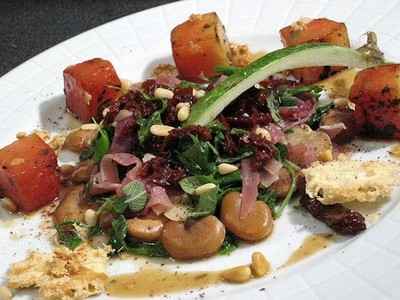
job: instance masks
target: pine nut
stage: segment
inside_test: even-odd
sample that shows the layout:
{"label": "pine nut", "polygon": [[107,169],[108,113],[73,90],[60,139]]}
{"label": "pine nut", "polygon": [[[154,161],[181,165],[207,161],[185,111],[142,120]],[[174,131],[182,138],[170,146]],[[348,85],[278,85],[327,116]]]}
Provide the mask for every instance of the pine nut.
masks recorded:
{"label": "pine nut", "polygon": [[121,109],[123,110],[120,110],[114,119],[115,122],[121,121],[122,120],[133,115],[134,114],[130,111],[125,109]]}
{"label": "pine nut", "polygon": [[200,98],[204,96],[206,93],[204,90],[193,90],[194,95],[196,98]]}
{"label": "pine nut", "polygon": [[267,140],[270,141],[272,140],[271,135],[269,131],[263,128],[259,127],[258,127],[255,132],[258,135],[260,135]]}
{"label": "pine nut", "polygon": [[216,188],[216,185],[213,183],[206,183],[208,184],[204,184],[200,186],[195,189],[194,194],[199,195],[203,194],[204,193],[208,192]]}
{"label": "pine nut", "polygon": [[121,79],[121,92],[123,95],[127,94],[132,84],[132,82],[126,79]]}
{"label": "pine nut", "polygon": [[11,291],[8,287],[4,286],[0,286],[0,300],[11,300],[13,296]]}
{"label": "pine nut", "polygon": [[85,130],[98,130],[99,126],[98,124],[92,123],[86,123],[88,124],[83,124],[80,128],[80,129]]}
{"label": "pine nut", "polygon": [[19,139],[20,139],[27,136],[27,133],[25,132],[19,132],[16,134],[16,138]]}
{"label": "pine nut", "polygon": [[238,168],[238,167],[234,165],[226,163],[222,163],[218,165],[218,171],[221,175],[225,175],[233,172],[239,169]]}
{"label": "pine nut", "polygon": [[222,272],[221,275],[224,280],[229,282],[236,283],[243,283],[248,281],[251,277],[251,270],[249,266],[239,266]]}
{"label": "pine nut", "polygon": [[106,116],[110,111],[110,110],[108,107],[106,108],[102,111],[102,116],[105,117],[106,117]]}
{"label": "pine nut", "polygon": [[189,118],[190,112],[190,106],[186,105],[187,106],[184,106],[178,110],[177,117],[180,122],[184,122],[185,121]]}
{"label": "pine nut", "polygon": [[325,162],[333,160],[333,156],[332,151],[331,149],[328,149],[323,152],[319,154],[318,159],[323,162]]}
{"label": "pine nut", "polygon": [[144,163],[151,160],[152,159],[156,157],[156,156],[150,153],[145,153],[142,159],[143,163]]}
{"label": "pine nut", "polygon": [[6,198],[2,198],[1,201],[2,207],[11,213],[16,213],[18,210],[18,208],[16,204],[10,199],[5,197]]}
{"label": "pine nut", "polygon": [[190,103],[186,102],[181,102],[176,105],[176,109],[178,110],[186,106],[189,106],[190,108]]}
{"label": "pine nut", "polygon": [[156,88],[154,92],[154,96],[158,98],[162,98],[171,99],[173,98],[174,94],[173,92],[167,89],[163,88]]}
{"label": "pine nut", "polygon": [[164,137],[168,136],[170,131],[174,129],[175,128],[170,126],[164,125],[153,125],[150,127],[150,131],[153,135],[158,136]]}
{"label": "pine nut", "polygon": [[270,269],[270,265],[266,258],[265,257],[261,252],[254,252],[252,255],[252,261],[251,266],[252,274],[256,277],[261,277],[268,273]]}
{"label": "pine nut", "polygon": [[90,226],[92,226],[96,225],[97,221],[97,217],[96,212],[92,209],[87,209],[85,212],[84,217],[85,223]]}

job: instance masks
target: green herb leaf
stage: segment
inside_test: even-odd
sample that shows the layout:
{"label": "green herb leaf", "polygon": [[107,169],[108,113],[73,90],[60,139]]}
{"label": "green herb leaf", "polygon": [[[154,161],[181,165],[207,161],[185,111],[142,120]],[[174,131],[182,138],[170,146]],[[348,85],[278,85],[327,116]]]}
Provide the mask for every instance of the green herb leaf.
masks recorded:
{"label": "green herb leaf", "polygon": [[334,107],[334,103],[332,102],[325,105],[317,107],[317,108],[314,114],[313,114],[308,122],[308,125],[313,129],[317,129],[321,120],[323,116],[327,113]]}
{"label": "green herb leaf", "polygon": [[230,163],[230,164],[238,162],[245,158],[247,158],[253,155],[254,153],[254,151],[245,147],[241,147],[238,154],[234,156],[230,156],[222,157],[218,158],[217,162],[220,163]]}
{"label": "green herb leaf", "polygon": [[285,106],[287,107],[296,106],[298,102],[297,99],[298,98],[292,97],[284,97],[286,98],[282,98],[281,101],[280,106]]}
{"label": "green herb leaf", "polygon": [[126,251],[129,253],[136,255],[146,256],[151,257],[163,257],[165,258],[170,256],[162,245],[161,242],[146,242],[134,240],[129,238],[127,242]]}
{"label": "green herb leaf", "polygon": [[112,203],[112,211],[117,214],[123,214],[127,208],[128,207],[128,203],[126,203],[126,197],[115,197],[115,198]]}
{"label": "green herb leaf", "polygon": [[96,224],[96,225],[89,227],[88,232],[88,237],[90,238],[94,236],[100,235],[103,232],[101,227],[99,223]]}
{"label": "green herb leaf", "polygon": [[223,243],[220,249],[219,250],[219,255],[229,255],[239,247],[239,240],[236,236],[231,233],[227,232]]}
{"label": "green herb leaf", "polygon": [[167,106],[166,101],[162,101],[160,100],[162,104],[162,108],[158,110],[153,113],[150,117],[146,118],[142,118],[137,121],[138,126],[139,124],[138,136],[139,142],[141,146],[145,146],[145,144],[150,137],[151,135],[150,129],[152,125],[157,125],[162,124],[161,114],[162,116],[162,114],[165,110]]}
{"label": "green herb leaf", "polygon": [[291,178],[291,184],[289,190],[287,194],[279,206],[275,206],[273,210],[274,218],[276,219],[280,217],[285,209],[289,203],[296,189],[297,176],[296,171],[293,166],[293,164],[286,160],[283,163],[284,166],[288,171]]}
{"label": "green herb leaf", "polygon": [[141,182],[136,180],[131,182],[126,185],[122,189],[126,196],[125,200],[124,198],[124,203],[128,204],[130,210],[134,212],[138,212],[144,209],[148,199],[144,184]]}
{"label": "green herb leaf", "polygon": [[277,158],[279,161],[283,161],[287,158],[288,154],[288,150],[286,146],[286,145],[280,143],[276,143],[275,146],[277,150]]}
{"label": "green herb leaf", "polygon": [[210,143],[199,140],[197,137],[192,135],[191,138],[191,143],[185,146],[185,149],[181,152],[177,152],[177,158],[189,172],[194,175],[199,175],[210,174],[214,173],[216,167],[215,156],[215,151]]}
{"label": "green herb leaf", "polygon": [[[272,212],[274,212],[276,207],[279,205],[279,202],[277,198],[276,193],[267,189],[260,189],[259,191],[258,200],[265,202],[268,205]],[[275,216],[273,213],[273,217],[275,218]]]}
{"label": "green herb leaf", "polygon": [[295,96],[302,93],[310,93],[314,95],[314,96],[318,98],[320,94],[323,90],[321,87],[313,85],[310,85],[306,86],[302,86],[294,88],[286,89],[281,93],[282,97]]}
{"label": "green herb leaf", "polygon": [[229,187],[236,186],[241,186],[242,181],[240,173],[240,171],[238,170],[231,173],[224,175],[218,175],[216,176],[216,180],[219,186],[224,189]]}
{"label": "green herb leaf", "polygon": [[183,191],[188,194],[192,195],[197,187],[209,183],[215,183],[215,179],[211,176],[199,175],[195,176],[192,176],[184,178],[178,182]]}
{"label": "green herb leaf", "polygon": [[99,131],[99,134],[95,142],[93,157],[96,162],[100,162],[103,157],[108,151],[110,147],[110,139],[105,129],[101,128]]}
{"label": "green herb leaf", "polygon": [[222,74],[228,76],[229,76],[236,72],[236,71],[240,69],[240,68],[233,66],[216,66],[215,71],[220,74]]}
{"label": "green herb leaf", "polygon": [[184,80],[180,80],[182,81],[178,84],[178,87],[183,88],[188,88],[201,89],[203,88],[202,84],[200,84]]}
{"label": "green herb leaf", "polygon": [[196,197],[197,203],[194,208],[192,212],[190,212],[189,216],[194,218],[206,216],[215,214],[216,209],[218,204],[218,189],[216,188],[212,190],[202,194],[200,196]]}
{"label": "green herb leaf", "polygon": [[126,249],[126,244],[125,239],[127,235],[127,223],[125,218],[122,214],[120,216],[112,221],[112,223],[110,235],[110,240],[109,242],[111,246],[115,253],[118,253]]}
{"label": "green herb leaf", "polygon": [[125,201],[125,197],[118,197],[114,195],[113,196],[106,198],[102,198],[103,203],[100,208],[99,208],[97,213],[99,214],[106,211],[111,212],[116,214],[120,214],[124,213],[128,205]]}
{"label": "green herb leaf", "polygon": [[279,98],[272,92],[271,92],[267,98],[267,106],[270,112],[272,118],[275,123],[279,124],[282,120],[282,119],[279,112],[280,102]]}
{"label": "green herb leaf", "polygon": [[83,241],[78,232],[75,226],[78,225],[78,222],[72,221],[67,221],[60,224],[55,225],[60,243],[64,245],[70,249],[73,250],[79,246]]}

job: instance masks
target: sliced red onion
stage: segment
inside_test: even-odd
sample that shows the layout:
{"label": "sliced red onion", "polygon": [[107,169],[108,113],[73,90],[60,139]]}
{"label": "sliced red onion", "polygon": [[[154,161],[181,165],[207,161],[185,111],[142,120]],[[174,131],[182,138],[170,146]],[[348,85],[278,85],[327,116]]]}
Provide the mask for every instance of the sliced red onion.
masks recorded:
{"label": "sliced red onion", "polygon": [[100,163],[100,171],[92,176],[92,186],[90,192],[92,194],[99,194],[109,192],[119,192],[122,188],[121,182],[118,173],[118,169],[117,164],[124,166],[128,166],[135,165],[134,169],[137,173],[137,169],[141,167],[141,160],[132,154],[126,153],[116,153],[112,154],[106,154],[102,159]]}
{"label": "sliced red onion", "polygon": [[120,110],[116,116],[115,115],[114,121],[117,122],[118,122],[133,115],[133,112],[130,111],[125,109],[121,109],[123,110]]}
{"label": "sliced red onion", "polygon": [[[292,109],[293,117],[297,119],[295,121],[285,120],[279,125],[285,130],[292,128],[298,125],[306,123],[316,111],[316,105],[315,101],[299,101],[299,104],[295,107],[290,107],[291,111]],[[289,107],[286,108],[289,109]]]}
{"label": "sliced red onion", "polygon": [[250,159],[245,159],[241,161],[241,175],[242,181],[241,204],[239,218],[243,218],[247,217],[250,212],[255,208],[255,205],[258,194],[258,186],[260,182],[260,174],[256,171],[252,170],[251,161]]}
{"label": "sliced red onion", "polygon": [[168,195],[166,191],[163,187],[157,186],[153,186],[150,191],[150,198],[145,207],[144,212],[146,214],[151,210],[157,215],[159,215],[165,212],[174,206],[170,200]]}
{"label": "sliced red onion", "polygon": [[285,136],[283,130],[277,125],[273,123],[271,123],[265,127],[268,131],[270,134],[271,138],[271,142],[274,144],[282,142],[285,140]]}
{"label": "sliced red onion", "polygon": [[262,185],[266,188],[268,188],[273,183],[279,179],[279,172],[282,167],[282,163],[274,159],[270,159],[266,165],[265,168],[265,172],[260,172],[260,181]]}
{"label": "sliced red onion", "polygon": [[176,77],[177,76],[171,75],[161,74],[155,78],[157,84],[160,85],[166,86],[170,88],[175,88],[176,86],[180,84],[181,80]]}
{"label": "sliced red onion", "polygon": [[136,122],[133,116],[129,116],[117,122],[116,121],[116,125],[113,139],[112,140],[112,144],[110,149],[110,153],[127,153],[131,152],[133,147],[134,141],[134,137]]}
{"label": "sliced red onion", "polygon": [[346,125],[342,122],[340,122],[335,124],[329,125],[324,125],[319,127],[320,130],[324,132],[332,139],[342,132],[343,130],[347,129]]}

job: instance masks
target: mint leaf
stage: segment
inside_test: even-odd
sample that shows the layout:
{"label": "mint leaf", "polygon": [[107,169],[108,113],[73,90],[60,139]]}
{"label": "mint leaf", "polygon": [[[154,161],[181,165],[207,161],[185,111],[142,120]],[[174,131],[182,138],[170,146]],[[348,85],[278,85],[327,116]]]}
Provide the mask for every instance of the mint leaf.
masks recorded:
{"label": "mint leaf", "polygon": [[215,150],[210,143],[198,139],[198,137],[192,135],[190,143],[184,147],[183,151],[177,153],[177,158],[182,164],[191,174],[196,175],[213,174],[216,168],[216,157]]}
{"label": "mint leaf", "polygon": [[141,146],[144,146],[148,139],[150,138],[151,134],[150,129],[152,125],[157,125],[162,124],[161,114],[165,111],[167,105],[166,101],[162,101],[160,100],[162,104],[162,106],[159,110],[155,111],[152,115],[147,118],[142,118],[137,121],[138,126],[139,124],[138,136],[139,142]]}
{"label": "mint leaf", "polygon": [[281,143],[276,143],[275,146],[277,150],[277,160],[282,161],[283,161],[287,158],[288,154],[288,150],[286,146],[287,145],[285,145]]}
{"label": "mint leaf", "polygon": [[192,212],[191,211],[189,215],[194,218],[206,216],[215,214],[218,202],[218,188],[216,188],[208,192],[204,193],[197,197],[196,196],[197,203],[194,208]]}
{"label": "mint leaf", "polygon": [[317,107],[315,112],[311,117],[308,122],[308,125],[313,129],[317,129],[320,123],[323,116],[327,113],[334,107],[334,103],[332,102],[325,105]]}
{"label": "mint leaf", "polygon": [[168,253],[159,241],[155,242],[147,242],[139,241],[131,239],[128,239],[126,249],[126,251],[132,254],[137,255],[152,257],[169,257]]}
{"label": "mint leaf", "polygon": [[211,176],[200,175],[196,176],[192,176],[184,178],[178,182],[183,191],[188,194],[192,195],[197,187],[198,187],[207,183],[215,183],[215,179]]}
{"label": "mint leaf", "polygon": [[125,193],[126,197],[124,201],[124,203],[128,204],[130,210],[134,212],[138,212],[144,209],[145,206],[147,202],[148,197],[143,183],[135,180],[129,183],[123,187],[122,191]]}
{"label": "mint leaf", "polygon": [[73,250],[79,246],[83,241],[75,227],[75,225],[79,225],[79,223],[74,221],[67,221],[60,224],[55,225],[60,243],[64,245],[70,249]]}
{"label": "mint leaf", "polygon": [[219,250],[219,255],[229,255],[235,250],[239,247],[239,242],[238,238],[231,233],[229,232],[227,232],[225,238],[221,247]]}
{"label": "mint leaf", "polygon": [[125,250],[126,246],[125,237],[126,239],[127,233],[127,223],[125,218],[122,214],[120,216],[112,221],[112,223],[110,235],[110,240],[109,242],[111,246],[115,253],[121,252],[121,251]]}
{"label": "mint leaf", "polygon": [[108,135],[104,128],[99,129],[99,134],[96,140],[95,139],[94,153],[93,157],[96,162],[100,162],[103,157],[108,151],[110,147],[110,140]]}

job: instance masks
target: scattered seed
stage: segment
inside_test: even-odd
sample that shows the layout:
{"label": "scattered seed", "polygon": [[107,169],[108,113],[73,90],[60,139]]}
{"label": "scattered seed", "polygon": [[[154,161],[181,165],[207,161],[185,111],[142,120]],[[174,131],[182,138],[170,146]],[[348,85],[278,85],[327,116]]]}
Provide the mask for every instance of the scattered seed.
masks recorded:
{"label": "scattered seed", "polygon": [[98,130],[99,126],[97,124],[93,123],[86,123],[88,124],[83,124],[80,128],[83,130]]}
{"label": "scattered seed", "polygon": [[259,127],[258,127],[255,132],[258,135],[260,135],[267,140],[270,141],[272,140],[271,135],[269,131],[263,128]]}
{"label": "scattered seed", "polygon": [[249,281],[251,277],[251,270],[249,266],[239,266],[225,271],[221,273],[222,278],[226,281],[234,283],[243,283]]}
{"label": "scattered seed", "polygon": [[171,99],[173,98],[174,94],[173,92],[167,89],[163,88],[156,88],[154,92],[154,96],[158,98],[162,98]]}
{"label": "scattered seed", "polygon": [[206,183],[208,184],[204,184],[200,186],[195,189],[194,194],[199,195],[203,194],[204,193],[208,192],[216,188],[216,185],[213,183]]}
{"label": "scattered seed", "polygon": [[256,277],[261,277],[267,274],[270,269],[270,265],[266,258],[265,257],[261,252],[254,252],[252,255],[252,261],[251,266],[252,274]]}
{"label": "scattered seed", "polygon": [[174,129],[175,128],[170,126],[164,125],[153,125],[150,127],[150,131],[153,135],[158,136],[164,137],[168,136],[170,131]]}
{"label": "scattered seed", "polygon": [[90,226],[92,226],[96,225],[97,221],[97,217],[96,212],[92,209],[87,209],[85,212],[84,217],[85,223]]}
{"label": "scattered seed", "polygon": [[225,175],[233,172],[239,169],[238,168],[238,167],[232,164],[224,163],[222,163],[218,165],[218,171],[221,175]]}
{"label": "scattered seed", "polygon": [[187,105],[182,107],[178,110],[177,117],[180,122],[184,122],[185,121],[189,118],[190,112],[190,106]]}

